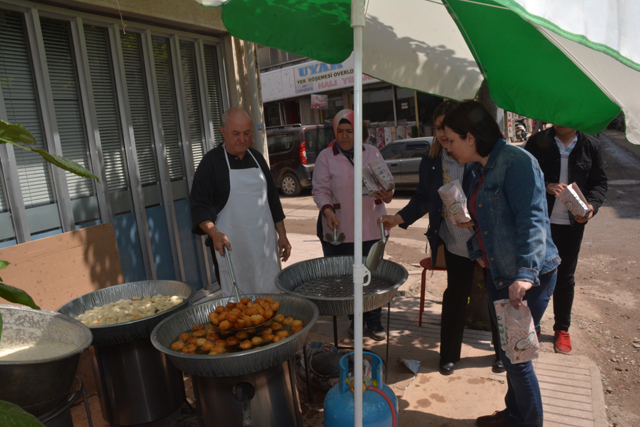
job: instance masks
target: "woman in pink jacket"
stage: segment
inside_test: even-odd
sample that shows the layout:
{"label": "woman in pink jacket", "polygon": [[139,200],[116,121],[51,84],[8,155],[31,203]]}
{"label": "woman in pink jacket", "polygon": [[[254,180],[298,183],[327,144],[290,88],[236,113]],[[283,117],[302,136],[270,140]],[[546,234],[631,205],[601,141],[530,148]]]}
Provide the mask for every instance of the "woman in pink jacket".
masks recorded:
{"label": "woman in pink jacket", "polygon": [[[354,215],[353,211],[354,195],[354,171],[353,158],[354,136],[354,110],[346,109],[341,111],[334,117],[333,126],[336,140],[320,153],[316,160],[312,180],[314,201],[320,210],[322,219],[323,235],[333,232],[333,225],[337,227],[338,231],[345,234],[345,241],[340,245],[334,246],[323,242],[323,251],[325,256],[345,256],[354,254]],[[381,238],[377,219],[387,213],[384,204],[391,201],[393,191],[381,191],[369,196],[363,187],[362,206],[363,255],[366,256],[373,244]],[[386,339],[386,333],[381,323],[381,307],[370,312],[364,313],[364,319],[371,337],[376,340]],[[376,147],[363,143],[362,162],[363,166],[382,157]],[[353,319],[348,333],[353,337]]]}

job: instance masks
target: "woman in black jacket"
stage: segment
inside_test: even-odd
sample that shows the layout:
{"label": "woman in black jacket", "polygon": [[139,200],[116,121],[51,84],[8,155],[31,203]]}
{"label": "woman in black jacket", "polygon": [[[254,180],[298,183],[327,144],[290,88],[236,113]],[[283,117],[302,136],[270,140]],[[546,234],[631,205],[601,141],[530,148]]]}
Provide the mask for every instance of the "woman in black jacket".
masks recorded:
{"label": "woman in black jacket", "polygon": [[[388,230],[397,225],[405,229],[427,213],[429,214],[429,227],[426,234],[431,251],[432,265],[436,265],[439,246],[444,245],[444,256],[447,267],[447,288],[444,293],[443,298],[441,321],[441,341],[439,370],[442,375],[451,375],[455,369],[455,363],[459,362],[466,316],[465,312],[467,303],[471,290],[475,261],[470,260],[466,241],[473,236],[472,229],[465,229],[454,225],[447,220],[442,201],[437,191],[441,186],[457,179],[461,182],[465,193],[469,192],[472,181],[471,164],[460,164],[448,155],[446,150],[447,142],[442,124],[445,116],[459,104],[454,101],[445,101],[436,108],[433,117],[435,133],[429,152],[422,158],[419,171],[419,183],[415,194],[406,206],[396,214],[383,216],[382,222]],[[503,372],[504,368],[498,357],[496,348],[496,356],[493,366],[493,372]],[[497,331],[492,328],[495,338],[492,342],[497,343]]]}

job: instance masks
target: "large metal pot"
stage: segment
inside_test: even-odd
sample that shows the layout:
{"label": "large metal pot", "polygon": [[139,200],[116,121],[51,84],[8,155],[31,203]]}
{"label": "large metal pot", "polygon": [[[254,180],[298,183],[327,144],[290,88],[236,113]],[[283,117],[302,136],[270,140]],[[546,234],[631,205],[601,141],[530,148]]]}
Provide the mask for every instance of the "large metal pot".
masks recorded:
{"label": "large metal pot", "polygon": [[279,313],[301,320],[305,326],[302,330],[279,342],[265,346],[235,353],[231,353],[212,356],[208,355],[197,355],[179,353],[169,348],[181,333],[191,329],[193,325],[208,322],[208,314],[218,306],[225,305],[236,298],[224,298],[190,307],[177,313],[161,322],[154,330],[151,335],[151,341],[158,350],[166,354],[179,369],[188,374],[204,377],[230,377],[243,375],[261,371],[279,365],[293,357],[305,344],[307,334],[316,322],[319,316],[318,308],[310,301],[300,297],[281,294],[257,294],[246,296],[251,299],[270,296],[281,304]]}
{"label": "large metal pot", "polygon": [[[346,315],[354,313],[353,271],[353,256],[338,256],[336,257],[317,258],[296,263],[282,270],[276,275],[275,282],[277,287],[288,294],[307,298],[317,305],[321,315]],[[392,300],[398,289],[406,280],[408,276],[407,270],[399,264],[388,260],[382,260],[377,268],[372,274],[371,283],[363,288],[363,311],[367,312],[386,305]]]}
{"label": "large metal pot", "polygon": [[0,354],[12,349],[45,343],[64,343],[70,345],[64,354],[50,357],[48,353],[34,360],[6,361],[0,360],[0,399],[14,403],[36,416],[43,415],[57,406],[66,398],[71,389],[81,353],[92,343],[92,335],[88,328],[81,323],[63,314],[44,310],[34,310],[26,307],[10,305],[0,305],[3,322],[2,340],[0,342]]}

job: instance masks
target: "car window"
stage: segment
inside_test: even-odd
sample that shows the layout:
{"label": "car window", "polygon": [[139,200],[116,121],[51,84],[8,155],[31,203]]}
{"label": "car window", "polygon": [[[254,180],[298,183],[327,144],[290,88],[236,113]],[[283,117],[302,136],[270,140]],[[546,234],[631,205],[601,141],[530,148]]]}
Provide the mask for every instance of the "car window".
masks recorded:
{"label": "car window", "polygon": [[428,143],[422,142],[411,142],[407,143],[405,151],[404,158],[422,158],[424,154],[428,151],[429,147]]}
{"label": "car window", "polygon": [[381,151],[382,156],[386,160],[401,159],[403,150],[405,143],[399,143],[397,144],[390,144],[385,146]]}
{"label": "car window", "polygon": [[292,134],[284,134],[268,136],[267,137],[268,148],[269,154],[274,154],[289,151],[293,146],[295,142],[295,134],[291,133]]}

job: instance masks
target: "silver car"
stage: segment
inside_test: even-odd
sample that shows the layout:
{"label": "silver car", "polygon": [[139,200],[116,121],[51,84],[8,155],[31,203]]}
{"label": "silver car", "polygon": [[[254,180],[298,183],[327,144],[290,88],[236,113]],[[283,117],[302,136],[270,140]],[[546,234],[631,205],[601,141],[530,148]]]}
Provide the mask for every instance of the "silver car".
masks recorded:
{"label": "silver car", "polygon": [[422,137],[395,141],[381,148],[380,152],[393,176],[397,188],[412,189],[417,188],[419,177],[419,166],[423,156],[427,153],[430,147],[433,137]]}

